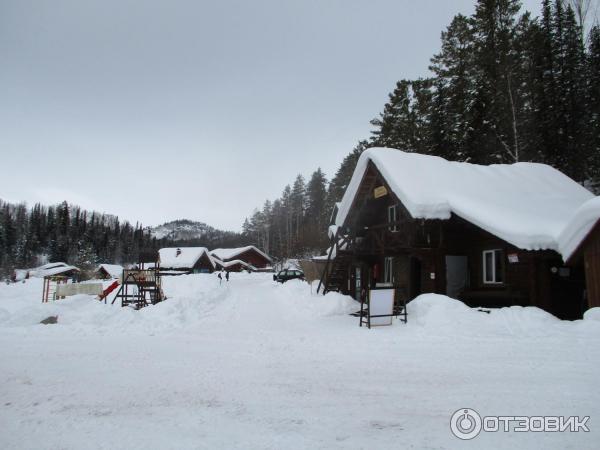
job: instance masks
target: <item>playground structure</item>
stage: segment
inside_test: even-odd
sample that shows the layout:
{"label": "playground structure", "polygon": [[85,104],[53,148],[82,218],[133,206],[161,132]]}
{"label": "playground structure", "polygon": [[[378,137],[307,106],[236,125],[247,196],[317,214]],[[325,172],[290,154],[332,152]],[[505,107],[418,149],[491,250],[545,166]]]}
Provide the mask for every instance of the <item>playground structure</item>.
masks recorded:
{"label": "playground structure", "polygon": [[67,284],[69,277],[64,275],[52,275],[50,276],[45,276],[43,279],[43,286],[42,303],[46,303],[50,300],[54,301],[60,298],[65,298],[63,297],[58,297],[57,294],[58,286],[62,284]]}
{"label": "playground structure", "polygon": [[110,284],[107,288],[103,290],[102,294],[99,295],[99,299],[100,301],[104,300],[105,305],[106,304],[108,295],[112,292],[119,287],[120,283],[119,284],[119,280],[115,280],[112,284]]}
{"label": "playground structure", "polygon": [[158,303],[164,300],[165,298],[161,285],[161,280],[158,268],[155,267],[150,269],[129,269],[123,270],[122,283],[116,295],[111,304],[113,304],[120,298],[122,307],[130,306],[136,309],[140,309],[148,305]]}

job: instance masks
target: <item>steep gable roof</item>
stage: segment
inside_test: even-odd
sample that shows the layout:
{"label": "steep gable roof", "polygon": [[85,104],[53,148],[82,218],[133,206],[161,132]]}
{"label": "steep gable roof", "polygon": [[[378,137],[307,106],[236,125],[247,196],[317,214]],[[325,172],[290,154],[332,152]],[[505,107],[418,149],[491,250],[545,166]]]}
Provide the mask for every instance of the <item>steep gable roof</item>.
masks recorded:
{"label": "steep gable roof", "polygon": [[203,247],[178,247],[176,248],[163,248],[159,250],[160,265],[164,268],[181,269],[191,269],[205,253],[213,268],[215,268],[215,264],[207,248]]}
{"label": "steep gable roof", "polygon": [[213,256],[214,261],[217,266],[223,268],[223,269],[227,269],[234,266],[239,264],[241,266],[248,270],[252,271],[256,271],[258,269],[257,268],[250,264],[242,260],[236,259],[227,261],[223,261]]}
{"label": "steep gable roof", "polygon": [[559,249],[565,261],[571,258],[581,244],[585,240],[596,224],[600,219],[600,197],[594,197],[583,204],[578,208],[561,233],[559,237]]}
{"label": "steep gable roof", "polygon": [[104,269],[108,275],[109,274],[112,278],[117,278],[121,277],[124,267],[120,265],[114,264],[100,264],[99,269]]}
{"label": "steep gable roof", "polygon": [[594,198],[593,194],[559,171],[547,165],[534,163],[498,164],[487,166],[448,161],[442,158],[384,148],[372,148],[362,154],[340,205],[336,219],[336,226],[344,225],[365,172],[370,162],[377,168],[392,191],[405,207],[413,218],[430,219],[448,219],[455,214],[517,247],[529,250],[550,249],[561,251],[560,235],[581,205]]}
{"label": "steep gable roof", "polygon": [[270,257],[265,253],[254,246],[245,246],[247,247],[233,248],[219,248],[212,251],[210,253],[222,261],[229,260],[250,250],[255,251],[269,261],[272,261]]}

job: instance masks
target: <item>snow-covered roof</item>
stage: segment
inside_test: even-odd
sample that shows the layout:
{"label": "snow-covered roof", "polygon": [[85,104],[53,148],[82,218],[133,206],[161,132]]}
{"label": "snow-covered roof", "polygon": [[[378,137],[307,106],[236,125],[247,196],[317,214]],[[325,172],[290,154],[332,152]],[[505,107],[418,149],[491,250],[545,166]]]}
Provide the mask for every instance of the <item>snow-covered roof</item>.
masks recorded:
{"label": "snow-covered roof", "polygon": [[227,261],[223,261],[218,258],[213,256],[214,264],[216,264],[220,266],[225,269],[234,266],[238,264],[247,269],[252,271],[256,271],[258,269],[257,268],[250,264],[244,261],[238,259]]}
{"label": "snow-covered roof", "polygon": [[341,204],[341,202],[335,202],[334,206],[330,214],[329,222],[332,223],[334,222],[338,211]]}
{"label": "snow-covered roof", "polygon": [[245,246],[247,247],[235,248],[221,248],[211,251],[211,254],[215,256],[222,261],[231,259],[250,250],[254,250],[265,258],[269,261],[272,261],[270,257],[265,253],[256,247],[254,246]]}
{"label": "snow-covered roof", "polygon": [[[455,214],[517,247],[530,250],[551,249],[564,252],[560,236],[582,205],[594,198],[593,194],[567,176],[547,165],[534,163],[497,164],[487,166],[448,161],[443,158],[384,148],[370,148],[362,154],[338,210],[335,224],[342,227],[348,215],[364,174],[370,161],[374,164],[385,179],[390,188],[406,208],[413,218],[432,219],[448,219]],[[581,211],[580,220],[586,214]],[[570,225],[573,229],[578,226]]]}
{"label": "snow-covered roof", "polygon": [[177,269],[187,269],[192,268],[205,253],[214,269],[215,263],[207,248],[203,247],[178,247],[176,248],[163,248],[159,250],[160,266],[164,268]]}
{"label": "snow-covered roof", "polygon": [[37,277],[53,276],[68,272],[75,271],[79,272],[81,270],[74,266],[67,264],[63,262],[58,262],[54,263],[49,263],[30,270],[29,272],[30,276]]}
{"label": "snow-covered roof", "polygon": [[114,278],[118,278],[121,277],[123,271],[123,267],[121,265],[113,264],[100,264],[99,269],[104,269],[110,276]]}
{"label": "snow-covered roof", "polygon": [[571,219],[562,231],[559,237],[559,250],[565,261],[571,258],[579,246],[586,238],[588,234],[600,219],[600,197],[594,197],[581,205],[575,212]]}
{"label": "snow-covered roof", "polygon": [[[333,246],[332,250],[332,246],[328,247],[324,255],[315,256],[311,258],[312,260],[319,261],[325,261],[330,258],[329,257],[329,253],[331,252],[331,258],[332,260],[336,258],[337,254],[337,250],[338,246],[342,250],[346,250],[348,246],[348,242],[345,242],[340,245],[337,246]],[[338,242],[340,242],[346,237],[342,236],[340,236]],[[331,234],[330,237],[334,237]]]}

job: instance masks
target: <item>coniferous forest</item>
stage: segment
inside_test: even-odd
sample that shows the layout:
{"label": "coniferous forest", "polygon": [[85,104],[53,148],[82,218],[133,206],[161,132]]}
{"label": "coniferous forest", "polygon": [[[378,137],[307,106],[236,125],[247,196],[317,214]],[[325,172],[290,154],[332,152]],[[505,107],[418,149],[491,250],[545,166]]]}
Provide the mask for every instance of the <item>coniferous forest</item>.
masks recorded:
{"label": "coniferous forest", "polygon": [[139,225],[133,226],[127,222],[120,222],[117,217],[83,210],[66,202],[53,206],[46,207],[38,204],[29,209],[25,204],[12,204],[0,201],[0,267],[5,276],[14,267],[24,268],[31,267],[46,261],[57,262],[67,262],[86,270],[93,269],[96,264],[103,262],[137,262],[143,253],[157,249],[161,244]]}
{"label": "coniferous forest", "polygon": [[478,0],[472,17],[457,15],[442,33],[440,51],[431,57],[430,77],[413,80],[403,79],[397,82],[379,116],[371,121],[372,135],[360,141],[342,162],[329,183],[319,168],[307,183],[300,174],[291,186],[286,186],[279,200],[268,201],[245,222],[243,231],[251,240],[278,257],[312,254],[327,247],[326,223],[336,201],[340,201],[361,153],[369,147],[388,147],[443,157],[450,160],[485,164],[529,161],[549,164],[597,193],[600,187],[600,28],[591,13],[590,0],[542,0],[540,18],[522,10],[519,0]]}
{"label": "coniferous forest", "polygon": [[[429,77],[397,82],[379,116],[372,120],[372,135],[364,137],[344,159],[330,181],[319,168],[306,179],[300,174],[275,200],[268,200],[243,223],[242,235],[230,234],[227,245],[255,244],[277,259],[322,253],[328,243],[326,231],[334,203],[341,199],[360,154],[369,147],[380,146],[439,156],[451,160],[485,164],[530,161],[548,163],[597,193],[600,186],[600,28],[589,11],[590,0],[543,0],[539,18],[522,9],[519,0],[478,0],[472,17],[457,15],[442,33],[439,52],[430,58]],[[203,242],[158,240],[140,225],[133,226],[112,216],[82,210],[65,202],[56,206],[36,205],[32,208],[0,202],[0,271],[5,274],[15,267],[30,267],[44,254],[49,261],[63,261],[85,267],[101,262],[132,262],[164,245],[210,245]]]}

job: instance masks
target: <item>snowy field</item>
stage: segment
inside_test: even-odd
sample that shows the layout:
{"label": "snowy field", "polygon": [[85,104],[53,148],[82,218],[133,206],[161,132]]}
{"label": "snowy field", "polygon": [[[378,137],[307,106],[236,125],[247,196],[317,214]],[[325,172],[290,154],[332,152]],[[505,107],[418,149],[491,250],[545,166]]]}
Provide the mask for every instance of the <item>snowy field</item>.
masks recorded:
{"label": "snowy field", "polygon": [[[374,329],[358,328],[358,319],[347,314],[358,309],[358,304],[342,295],[312,296],[308,285],[297,281],[277,286],[268,274],[233,274],[230,283],[220,286],[215,275],[191,275],[164,279],[167,302],[138,311],[98,303],[85,295],[41,305],[42,280],[0,287],[0,449],[135,449],[158,448],[279,449],[330,448],[399,449],[515,448],[580,449],[600,448],[600,318],[596,310],[578,322],[562,322],[535,308],[509,308],[485,314],[442,296],[422,296],[409,305],[409,323]],[[471,441],[461,441],[451,434],[449,424],[455,410],[469,407],[484,415],[566,415],[590,416],[588,433],[482,433]],[[59,315],[58,325],[42,325],[37,322],[51,315]]]}

